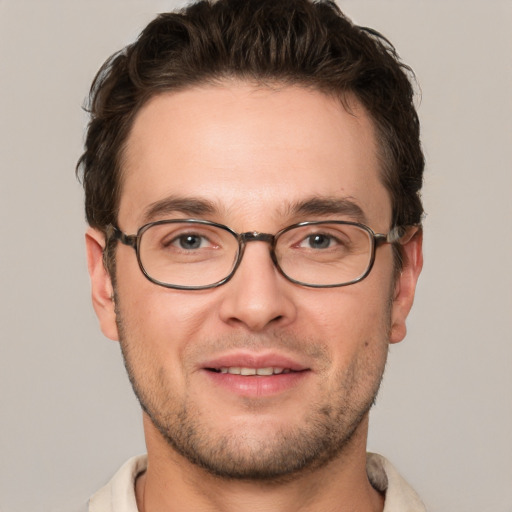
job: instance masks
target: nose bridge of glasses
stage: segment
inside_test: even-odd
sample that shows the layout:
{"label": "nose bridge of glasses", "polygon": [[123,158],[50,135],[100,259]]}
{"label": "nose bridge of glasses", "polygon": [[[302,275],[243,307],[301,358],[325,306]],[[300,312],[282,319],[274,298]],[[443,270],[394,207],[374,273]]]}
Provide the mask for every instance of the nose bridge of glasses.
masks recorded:
{"label": "nose bridge of glasses", "polygon": [[256,241],[268,242],[272,245],[274,242],[275,237],[271,234],[252,231],[254,232],[245,232],[240,234],[239,237],[244,244],[249,242]]}
{"label": "nose bridge of glasses", "polygon": [[270,244],[269,250],[269,254],[273,265],[279,267],[274,250],[274,247],[276,239],[275,235],[255,231],[251,232],[246,232],[238,234],[239,245],[240,243],[240,249],[236,263],[232,273],[236,271],[239,266],[244,255],[247,243],[252,242],[264,242]]}
{"label": "nose bridge of glasses", "polygon": [[246,232],[239,234],[240,250],[238,261],[235,270],[240,263],[246,248],[246,244],[250,242],[265,242],[271,245],[270,246],[269,250],[272,261],[274,265],[278,265],[274,251],[274,247],[276,239],[275,235],[255,231],[251,232]]}

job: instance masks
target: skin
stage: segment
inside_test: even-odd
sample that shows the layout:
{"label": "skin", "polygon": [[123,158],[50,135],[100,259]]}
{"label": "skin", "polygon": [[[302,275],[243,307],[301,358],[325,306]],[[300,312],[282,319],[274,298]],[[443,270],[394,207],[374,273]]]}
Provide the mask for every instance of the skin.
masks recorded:
{"label": "skin", "polygon": [[[149,462],[147,472],[137,480],[136,492],[139,511],[255,510],[294,511],[382,511],[383,497],[370,486],[364,468],[369,409],[377,392],[385,364],[389,343],[401,342],[422,264],[420,232],[413,235],[404,246],[408,264],[394,281],[392,250],[388,244],[378,248],[374,267],[367,279],[345,288],[311,289],[288,282],[273,266],[266,242],[251,242],[234,277],[222,287],[193,292],[162,288],[148,281],[139,270],[133,249],[118,243],[115,300],[112,282],[102,263],[103,234],[90,228],[86,237],[94,306],[104,335],[120,342],[134,387],[145,408],[144,423]],[[209,200],[216,209],[197,216],[225,224],[239,232],[254,231],[273,233],[297,221],[327,219],[354,220],[350,214],[303,215],[293,211],[292,204],[312,198],[349,199],[361,208],[366,224],[381,234],[390,230],[391,206],[389,195],[381,182],[373,126],[365,111],[352,99],[350,115],[333,97],[299,87],[269,88],[234,82],[200,87],[153,97],[137,115],[125,152],[118,226],[130,235],[146,222],[147,208],[168,196]],[[236,357],[285,357],[307,370],[281,391],[249,393],[236,386],[222,386],[204,368],[204,362],[227,355]],[[155,219],[189,217],[189,212],[161,212]],[[300,468],[297,451],[305,454],[306,462]]]}

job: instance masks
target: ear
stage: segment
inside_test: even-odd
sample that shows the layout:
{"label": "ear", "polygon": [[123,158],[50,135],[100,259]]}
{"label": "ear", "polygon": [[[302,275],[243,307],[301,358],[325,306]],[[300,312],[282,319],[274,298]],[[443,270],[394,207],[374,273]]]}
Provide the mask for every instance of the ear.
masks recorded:
{"label": "ear", "polygon": [[118,334],[116,322],[115,306],[113,298],[114,292],[110,276],[105,267],[103,261],[103,252],[105,245],[105,237],[103,233],[97,229],[89,228],[86,233],[85,237],[87,254],[88,268],[91,281],[92,297],[92,303],[100,324],[101,329],[104,335],[113,340],[118,340]]}
{"label": "ear", "polygon": [[404,266],[396,282],[393,298],[391,324],[390,343],[396,343],[402,341],[406,334],[406,319],[409,313],[413,303],[416,286],[423,264],[422,242],[423,238],[421,228],[417,228],[410,238],[401,246],[404,254]]}

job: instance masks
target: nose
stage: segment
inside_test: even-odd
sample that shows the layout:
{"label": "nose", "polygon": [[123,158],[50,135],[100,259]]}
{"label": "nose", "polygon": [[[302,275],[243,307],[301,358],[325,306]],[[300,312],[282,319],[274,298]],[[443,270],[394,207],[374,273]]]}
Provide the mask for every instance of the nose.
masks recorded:
{"label": "nose", "polygon": [[272,262],[268,243],[261,241],[254,241],[246,246],[241,263],[232,279],[222,287],[224,295],[220,310],[221,320],[233,326],[242,326],[253,332],[262,331],[271,326],[284,326],[293,322],[296,315],[296,305],[293,299],[294,285],[285,279],[279,272]]}

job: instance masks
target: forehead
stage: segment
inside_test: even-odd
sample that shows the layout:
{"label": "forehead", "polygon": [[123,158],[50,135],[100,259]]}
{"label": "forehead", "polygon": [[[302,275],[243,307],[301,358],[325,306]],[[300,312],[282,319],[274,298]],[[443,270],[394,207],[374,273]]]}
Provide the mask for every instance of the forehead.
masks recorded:
{"label": "forehead", "polygon": [[[278,222],[290,206],[312,198],[349,199],[359,206],[372,222],[378,220],[387,227],[391,210],[388,195],[381,183],[373,125],[363,108],[354,100],[350,101],[350,112],[336,99],[314,90],[293,86],[279,88],[259,87],[243,83],[199,87],[155,96],[138,113],[127,141],[123,157],[119,222],[125,228],[135,229],[142,223],[149,206],[168,197],[181,199],[198,198],[213,204],[217,220],[242,229],[269,229],[268,224]],[[259,223],[250,227],[234,226],[232,221]]]}

